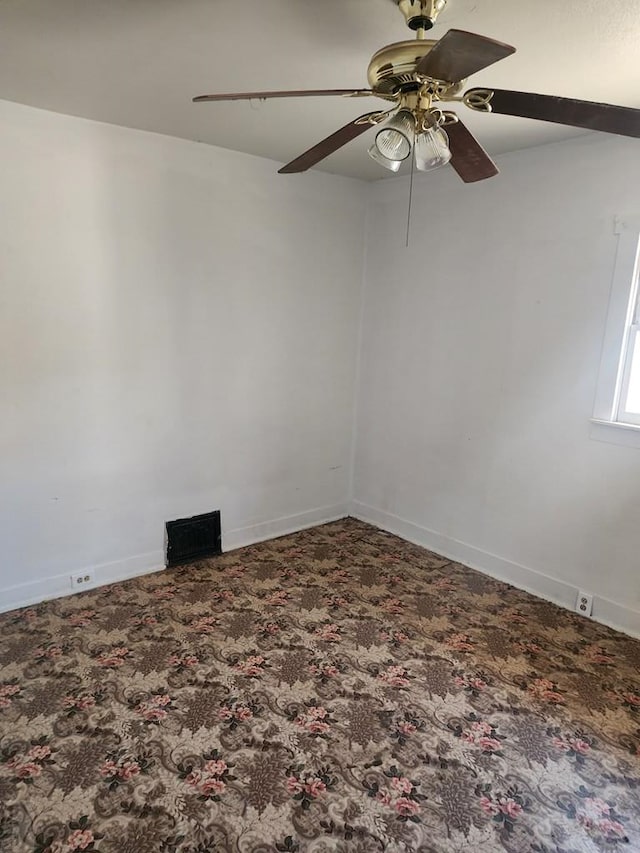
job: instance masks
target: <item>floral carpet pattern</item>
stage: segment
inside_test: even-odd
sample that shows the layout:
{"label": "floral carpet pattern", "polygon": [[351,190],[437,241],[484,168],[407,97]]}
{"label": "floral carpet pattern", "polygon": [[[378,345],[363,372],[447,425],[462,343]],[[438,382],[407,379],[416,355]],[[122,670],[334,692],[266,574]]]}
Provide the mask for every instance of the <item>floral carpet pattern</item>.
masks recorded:
{"label": "floral carpet pattern", "polygon": [[640,850],[640,642],[530,596],[351,518],[193,564],[0,616],[0,849],[5,853],[180,853],[296,851],[369,851],[585,853]]}

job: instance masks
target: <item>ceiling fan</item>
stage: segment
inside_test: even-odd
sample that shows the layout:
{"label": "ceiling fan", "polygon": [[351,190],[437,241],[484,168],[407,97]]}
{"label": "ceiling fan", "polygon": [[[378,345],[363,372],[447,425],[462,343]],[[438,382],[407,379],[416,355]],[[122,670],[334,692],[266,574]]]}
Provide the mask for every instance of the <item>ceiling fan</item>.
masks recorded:
{"label": "ceiling fan", "polygon": [[368,154],[380,164],[395,173],[413,152],[412,168],[427,171],[450,163],[465,183],[479,181],[499,174],[496,165],[455,112],[442,108],[443,103],[459,103],[475,111],[522,117],[640,138],[640,109],[502,89],[474,88],[463,91],[468,77],[514,53],[514,47],[486,37],[452,28],[438,41],[425,38],[447,4],[447,0],[392,0],[404,15],[408,27],[416,33],[416,39],[385,46],[374,54],[368,66],[369,89],[300,90],[200,95],[193,102],[224,101],[318,96],[377,97],[392,103],[391,108],[367,113],[355,119],[280,169],[279,173],[295,173],[307,170],[373,126],[381,125]]}

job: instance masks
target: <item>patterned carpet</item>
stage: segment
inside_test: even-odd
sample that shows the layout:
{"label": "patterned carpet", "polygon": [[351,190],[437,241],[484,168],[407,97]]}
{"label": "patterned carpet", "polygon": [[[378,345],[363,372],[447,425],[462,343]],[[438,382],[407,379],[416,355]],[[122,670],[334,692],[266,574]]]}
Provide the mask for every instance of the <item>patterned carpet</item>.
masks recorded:
{"label": "patterned carpet", "polygon": [[211,851],[358,851],[590,853],[594,851],[640,851],[640,643],[351,519],[229,553],[223,557],[0,616],[0,849],[5,853],[207,853]]}

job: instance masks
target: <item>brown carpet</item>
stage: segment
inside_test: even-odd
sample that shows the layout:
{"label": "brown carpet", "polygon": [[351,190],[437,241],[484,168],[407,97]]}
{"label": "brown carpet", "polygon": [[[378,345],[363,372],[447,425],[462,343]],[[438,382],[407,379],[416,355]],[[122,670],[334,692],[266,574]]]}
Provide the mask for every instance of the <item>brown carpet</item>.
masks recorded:
{"label": "brown carpet", "polygon": [[173,570],[0,616],[0,849],[5,853],[157,853],[223,851],[372,851],[586,853],[617,850],[640,851],[640,643],[351,519],[254,546],[181,570]]}

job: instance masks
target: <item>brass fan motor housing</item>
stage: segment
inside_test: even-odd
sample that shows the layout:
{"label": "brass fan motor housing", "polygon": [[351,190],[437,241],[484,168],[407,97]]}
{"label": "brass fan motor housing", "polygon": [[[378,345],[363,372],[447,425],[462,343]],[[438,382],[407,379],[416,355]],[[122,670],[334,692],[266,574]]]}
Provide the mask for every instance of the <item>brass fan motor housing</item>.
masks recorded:
{"label": "brass fan motor housing", "polygon": [[[425,39],[417,39],[390,44],[377,51],[370,61],[367,74],[370,87],[378,95],[389,98],[408,90],[415,89],[417,85],[415,73],[416,66],[432,49],[437,44],[437,40]],[[454,83],[443,81],[438,87],[438,98],[445,101],[448,96],[454,96],[462,89],[465,81]]]}

